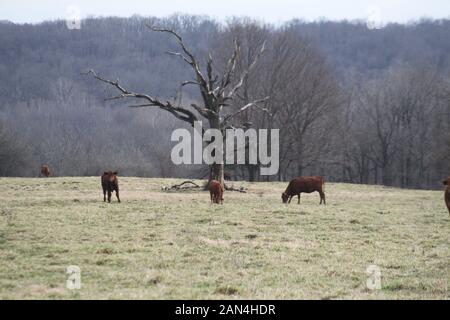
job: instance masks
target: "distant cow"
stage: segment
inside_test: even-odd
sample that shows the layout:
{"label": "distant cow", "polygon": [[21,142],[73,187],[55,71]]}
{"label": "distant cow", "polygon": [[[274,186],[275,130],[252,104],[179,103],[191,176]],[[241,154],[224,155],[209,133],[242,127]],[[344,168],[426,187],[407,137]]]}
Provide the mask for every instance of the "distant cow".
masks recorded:
{"label": "distant cow", "polygon": [[223,197],[224,189],[222,185],[219,181],[215,180],[212,180],[209,182],[208,189],[210,193],[211,203],[223,204]]}
{"label": "distant cow", "polygon": [[230,181],[231,179],[231,174],[228,172],[224,172],[224,180]]}
{"label": "distant cow", "polygon": [[49,177],[50,175],[50,170],[48,165],[42,165],[41,168],[41,176]]}
{"label": "distant cow", "polygon": [[119,188],[118,181],[117,172],[107,171],[108,172],[105,171],[101,177],[101,183],[103,191],[104,199],[105,203],[106,201],[106,193],[108,193],[108,202],[111,202],[111,195],[114,190],[119,203],[121,202],[119,196]]}
{"label": "distant cow", "polygon": [[448,209],[450,215],[450,177],[447,178],[447,179],[443,181],[443,184],[447,186],[446,187],[444,197],[446,205]]}
{"label": "distant cow", "polygon": [[310,177],[298,177],[290,181],[290,182],[286,190],[282,194],[282,199],[283,203],[290,203],[292,198],[297,195],[298,197],[298,204],[300,204],[300,193],[311,193],[317,191],[320,195],[320,204],[325,203],[324,184],[324,178],[320,176],[312,176]]}

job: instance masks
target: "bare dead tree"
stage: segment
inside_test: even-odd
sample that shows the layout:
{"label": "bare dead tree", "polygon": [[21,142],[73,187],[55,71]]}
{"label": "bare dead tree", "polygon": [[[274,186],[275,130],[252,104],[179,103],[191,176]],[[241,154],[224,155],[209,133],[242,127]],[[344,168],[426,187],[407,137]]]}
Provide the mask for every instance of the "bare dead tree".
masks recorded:
{"label": "bare dead tree", "polygon": [[[135,92],[125,87],[117,80],[107,79],[99,75],[93,70],[88,70],[85,74],[91,75],[96,79],[113,87],[118,91],[119,95],[104,100],[131,99],[142,102],[128,106],[133,108],[150,107],[157,107],[170,113],[175,117],[194,126],[194,122],[199,120],[199,116],[207,119],[210,128],[217,129],[222,132],[227,128],[231,127],[231,121],[247,110],[254,109],[267,110],[259,105],[266,101],[269,97],[252,101],[232,112],[225,112],[224,108],[229,107],[236,96],[266,48],[264,43],[248,68],[236,75],[236,63],[240,50],[239,42],[234,41],[234,49],[220,78],[213,70],[213,59],[211,53],[206,60],[206,74],[203,73],[199,62],[178,33],[173,30],[158,28],[147,24],[148,28],[155,32],[165,33],[174,37],[180,49],[179,52],[170,51],[166,53],[180,58],[191,67],[194,74],[194,79],[184,81],[180,86],[193,85],[199,89],[203,103],[202,107],[194,103],[189,106],[183,106],[162,100],[149,94]],[[224,183],[224,168],[223,163],[213,163],[211,167],[210,180],[214,179]],[[234,124],[234,128],[240,127]]]}

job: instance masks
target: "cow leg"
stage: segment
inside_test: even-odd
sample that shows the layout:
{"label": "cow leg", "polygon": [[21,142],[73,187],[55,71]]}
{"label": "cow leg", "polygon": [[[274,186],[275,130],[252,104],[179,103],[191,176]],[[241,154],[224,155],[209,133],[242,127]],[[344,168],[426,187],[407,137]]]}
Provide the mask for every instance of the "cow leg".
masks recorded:
{"label": "cow leg", "polygon": [[116,196],[118,200],[119,204],[121,202],[119,196],[119,189],[116,189]]}
{"label": "cow leg", "polygon": [[325,194],[322,192],[320,192],[320,203],[321,205],[323,200],[324,205],[326,205],[325,198]]}
{"label": "cow leg", "polygon": [[112,194],[111,190],[108,190],[108,201],[110,204],[111,200],[111,192]]}
{"label": "cow leg", "polygon": [[103,189],[104,201],[105,203],[106,201],[106,189]]}
{"label": "cow leg", "polygon": [[298,195],[298,204],[300,204],[300,192]]}
{"label": "cow leg", "polygon": [[450,215],[450,199],[446,198],[448,197],[447,193],[445,196],[445,202],[448,209]]}
{"label": "cow leg", "polygon": [[289,203],[290,203],[292,199],[293,196],[289,196],[288,204]]}

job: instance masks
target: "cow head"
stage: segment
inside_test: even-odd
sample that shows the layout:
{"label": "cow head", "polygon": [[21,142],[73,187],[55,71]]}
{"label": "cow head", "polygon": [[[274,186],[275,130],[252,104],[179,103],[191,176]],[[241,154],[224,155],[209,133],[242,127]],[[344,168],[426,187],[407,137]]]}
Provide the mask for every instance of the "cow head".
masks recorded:
{"label": "cow head", "polygon": [[443,181],[443,184],[447,186],[448,187],[450,187],[450,177],[449,177]]}
{"label": "cow head", "polygon": [[282,201],[283,203],[287,203],[287,202],[289,198],[288,194],[284,192],[282,194]]}
{"label": "cow head", "polygon": [[105,171],[103,175],[108,177],[108,181],[113,182],[115,180],[118,173],[119,172]]}

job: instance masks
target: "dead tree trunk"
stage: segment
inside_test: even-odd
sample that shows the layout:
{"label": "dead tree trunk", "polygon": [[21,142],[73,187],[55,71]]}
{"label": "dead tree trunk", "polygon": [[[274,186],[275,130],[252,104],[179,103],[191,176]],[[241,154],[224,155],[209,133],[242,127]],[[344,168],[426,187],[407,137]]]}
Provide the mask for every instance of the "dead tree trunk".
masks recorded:
{"label": "dead tree trunk", "polygon": [[[214,180],[219,181],[224,187],[224,166],[223,161],[219,163],[214,163],[210,165],[210,174],[209,181]],[[216,129],[222,132],[223,130],[220,120],[218,117],[211,117],[209,120],[209,124],[211,129]]]}
{"label": "dead tree trunk", "polygon": [[224,168],[223,164],[213,164],[211,165],[210,166],[210,176],[209,181],[214,180],[215,180],[219,181],[223,186],[224,184]]}

